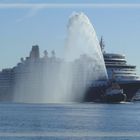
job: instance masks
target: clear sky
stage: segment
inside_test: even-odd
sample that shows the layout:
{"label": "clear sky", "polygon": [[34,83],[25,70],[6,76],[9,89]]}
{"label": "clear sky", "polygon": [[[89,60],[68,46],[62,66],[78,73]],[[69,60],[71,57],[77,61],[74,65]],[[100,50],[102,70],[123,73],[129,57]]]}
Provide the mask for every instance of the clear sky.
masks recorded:
{"label": "clear sky", "polygon": [[140,4],[139,0],[101,0],[72,0],[68,1],[64,0],[59,1],[57,0],[19,0],[0,0],[0,69],[15,66],[18,61],[19,63],[20,57],[27,57],[32,45],[39,44],[41,53],[46,49],[50,52],[53,48],[60,57],[63,48],[66,36],[66,28],[69,16],[75,11],[78,12],[84,12],[88,16],[95,28],[98,38],[99,38],[103,35],[106,46],[106,52],[122,53],[126,55],[129,64],[133,64],[137,65],[138,73],[140,73],[140,41]]}

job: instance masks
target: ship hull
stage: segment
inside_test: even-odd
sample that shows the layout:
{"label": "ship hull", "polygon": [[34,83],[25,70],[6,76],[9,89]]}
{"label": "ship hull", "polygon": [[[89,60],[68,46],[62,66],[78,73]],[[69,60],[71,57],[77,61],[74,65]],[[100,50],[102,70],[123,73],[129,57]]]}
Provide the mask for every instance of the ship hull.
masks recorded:
{"label": "ship hull", "polygon": [[[103,101],[102,100],[102,96],[104,96],[106,89],[109,88],[110,85],[106,85],[104,86],[94,87],[90,87],[86,92],[84,97],[84,101],[87,102]],[[131,82],[127,81],[128,82],[121,82],[117,84],[119,84],[121,89],[123,89],[123,91],[126,96],[126,101],[131,101],[134,96],[135,96],[137,92],[140,88],[140,81]],[[113,100],[115,100],[114,98]],[[117,98],[116,100],[118,100]],[[121,101],[121,98],[120,99]]]}
{"label": "ship hull", "polygon": [[119,84],[122,89],[123,89],[124,93],[124,95],[125,93],[127,97],[127,101],[131,101],[132,99],[136,94],[140,88],[140,81],[130,82],[128,81],[127,83],[121,82]]}

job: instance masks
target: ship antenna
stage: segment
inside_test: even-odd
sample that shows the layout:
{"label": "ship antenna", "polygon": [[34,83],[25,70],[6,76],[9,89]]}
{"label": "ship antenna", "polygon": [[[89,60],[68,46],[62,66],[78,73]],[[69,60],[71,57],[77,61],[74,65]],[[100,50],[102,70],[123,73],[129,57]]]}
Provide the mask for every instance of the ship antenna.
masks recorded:
{"label": "ship antenna", "polygon": [[100,43],[99,42],[101,49],[101,50],[104,54],[105,53],[104,48],[105,48],[104,39],[103,41],[103,36],[101,36]]}

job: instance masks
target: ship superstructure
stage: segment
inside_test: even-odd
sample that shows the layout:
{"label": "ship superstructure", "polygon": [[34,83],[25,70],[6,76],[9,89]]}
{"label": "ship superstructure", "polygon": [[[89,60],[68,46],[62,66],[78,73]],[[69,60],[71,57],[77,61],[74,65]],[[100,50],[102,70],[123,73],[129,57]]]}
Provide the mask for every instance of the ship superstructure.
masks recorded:
{"label": "ship superstructure", "polygon": [[[81,96],[81,92],[84,92],[86,87],[92,83],[93,78],[97,77],[96,75],[100,72],[99,77],[101,78],[105,78],[103,73],[102,72],[99,67],[93,70],[93,59],[89,57],[85,54],[86,55],[81,55],[80,57],[73,61],[66,61],[55,56],[55,51],[52,51],[51,56],[48,56],[48,55],[47,51],[44,51],[44,56],[40,58],[39,46],[37,45],[33,45],[28,57],[24,58],[21,58],[19,63],[15,66],[12,68],[7,69],[3,69],[0,73],[0,101],[5,101],[24,102],[28,102],[30,103],[32,101],[37,103],[38,102],[44,100],[44,102],[48,100],[47,99],[48,96],[52,102],[55,99],[53,95],[57,96],[59,93],[57,92],[69,92],[69,94],[71,94],[75,93],[74,96],[74,101],[81,101]],[[42,99],[41,95],[45,95],[46,99]],[[78,93],[80,95],[77,97]],[[84,101],[83,97],[82,101]]]}
{"label": "ship superstructure", "polygon": [[[46,50],[44,52],[44,56],[40,58],[39,47],[38,45],[34,45],[33,47],[32,45],[32,50],[30,51],[29,56],[24,59],[25,58],[21,58],[20,62],[15,66],[12,68],[2,69],[2,71],[0,71],[0,101],[13,101],[17,100],[13,97],[17,96],[16,97],[22,96],[19,98],[19,102],[22,101],[24,102],[23,97],[28,95],[28,98],[29,102],[30,100],[30,99],[35,97],[40,98],[39,94],[42,90],[43,92],[43,86],[44,80],[49,79],[51,83],[51,78],[54,78],[52,77],[50,77],[48,73],[47,77],[42,74],[52,71],[51,72],[54,77],[55,77],[56,74],[60,66],[61,61],[59,58],[55,58],[55,53],[53,50],[50,57],[48,57],[48,54]],[[32,98],[29,96],[29,92],[30,94],[31,92],[34,93]],[[46,85],[46,87],[52,88],[54,88],[49,85]],[[36,100],[36,98],[34,102],[38,102]]]}

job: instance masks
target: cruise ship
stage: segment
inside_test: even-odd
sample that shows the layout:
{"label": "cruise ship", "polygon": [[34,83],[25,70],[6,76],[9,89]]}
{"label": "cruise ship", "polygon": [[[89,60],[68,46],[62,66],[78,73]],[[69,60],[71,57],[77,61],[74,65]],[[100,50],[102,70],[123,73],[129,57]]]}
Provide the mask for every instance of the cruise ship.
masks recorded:
{"label": "cruise ship", "polygon": [[[21,58],[21,62],[18,63],[15,67],[11,68],[3,69],[0,73],[0,101],[14,101],[13,97],[14,97],[15,92],[17,94],[23,95],[24,97],[24,94],[28,95],[28,93],[33,92],[35,96],[39,96],[40,90],[41,92],[44,87],[47,88],[50,93],[53,88],[53,80],[50,80],[57,78],[57,73],[63,60],[60,59],[55,57],[55,53],[56,52],[52,51],[52,56],[48,57],[48,55],[47,51],[44,51],[44,56],[40,57],[39,51],[39,47],[40,46],[37,45],[33,46],[31,51],[29,55],[26,59]],[[104,44],[103,39],[101,39],[100,44],[103,54],[105,64],[108,76],[108,79],[103,78],[95,81],[90,86],[85,93],[85,95],[83,99],[84,102],[90,102],[100,100],[105,93],[105,92],[110,86],[110,81],[114,81],[115,80],[120,87],[124,92],[127,98],[127,101],[131,101],[134,96],[140,88],[140,79],[138,75],[136,73],[136,66],[132,65],[128,65],[125,56],[120,54],[106,53],[104,50]],[[78,72],[79,74],[75,76],[76,81],[72,84],[75,86],[80,86],[80,84],[84,84],[82,82],[82,75],[84,75],[81,70],[81,68],[80,67],[80,72]],[[43,81],[44,79],[50,81],[47,83],[49,84],[44,86],[44,82]],[[77,62],[75,63],[76,67],[80,64]],[[53,77],[49,75],[50,70],[53,76]],[[46,76],[43,75],[44,71],[46,75]],[[48,71],[48,74],[46,74],[46,71]],[[24,92],[22,93],[20,94],[20,92]],[[79,79],[79,81],[76,80]],[[29,86],[32,85],[32,87]],[[33,97],[28,97],[31,98]],[[22,98],[21,101],[22,103]]]}
{"label": "cruise ship", "polygon": [[98,84],[95,84],[89,88],[85,97],[86,101],[95,101],[101,98],[102,95],[104,94],[106,89],[110,86],[110,81],[114,81],[118,83],[121,89],[123,89],[124,93],[127,97],[127,101],[131,101],[140,88],[140,78],[137,74],[136,71],[136,67],[135,65],[131,65],[127,64],[127,61],[125,55],[114,53],[106,53],[104,49],[105,49],[105,47],[104,43],[103,38],[101,38],[100,43],[101,48],[103,55],[106,68],[108,76],[108,80],[107,84],[105,81],[97,81]]}

